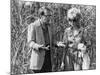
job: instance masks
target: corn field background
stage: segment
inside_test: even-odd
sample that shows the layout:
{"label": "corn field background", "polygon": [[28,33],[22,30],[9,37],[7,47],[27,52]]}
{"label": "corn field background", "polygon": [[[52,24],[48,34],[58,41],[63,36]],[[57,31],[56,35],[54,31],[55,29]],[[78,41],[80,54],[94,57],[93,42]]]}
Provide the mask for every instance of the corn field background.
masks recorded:
{"label": "corn field background", "polygon": [[[52,25],[54,31],[53,31],[55,38],[56,41],[61,41],[62,39],[65,28],[68,27],[68,23],[66,19],[67,17],[67,12],[69,8],[75,7],[80,9],[82,13],[82,18],[81,25],[84,27],[88,27],[83,35],[85,37],[85,41],[87,42],[88,53],[90,57],[91,62],[90,65],[90,69],[96,69],[96,6],[88,5],[83,5],[67,4],[50,3],[38,2],[31,2],[16,0],[11,0],[11,32],[11,74],[18,74],[29,73],[28,68],[29,70],[29,59],[30,57],[27,45],[27,26],[31,23],[38,19],[38,11],[41,6],[48,6],[53,12],[51,18],[50,16],[51,21],[51,25]],[[57,56],[56,55],[58,52],[61,56],[62,55],[62,53],[59,49],[58,51],[54,51],[53,55]],[[60,57],[60,56],[58,57],[59,59]],[[55,65],[56,67],[56,64]]]}

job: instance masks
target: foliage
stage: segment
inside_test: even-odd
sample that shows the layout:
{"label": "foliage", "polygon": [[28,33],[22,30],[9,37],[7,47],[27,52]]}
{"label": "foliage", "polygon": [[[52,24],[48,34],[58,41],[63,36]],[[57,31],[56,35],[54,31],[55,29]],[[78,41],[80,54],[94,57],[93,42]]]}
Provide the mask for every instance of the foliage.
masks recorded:
{"label": "foliage", "polygon": [[[17,0],[11,0],[11,74],[30,73],[29,72],[28,70],[29,66],[29,61],[30,55],[28,55],[27,38],[27,26],[31,23],[35,21],[38,17],[38,9],[42,6],[48,6],[52,11],[51,23],[52,26],[54,31],[53,31],[55,38],[56,41],[61,41],[62,39],[65,28],[68,27],[68,23],[66,19],[67,15],[67,12],[69,8],[73,7],[80,8],[80,9],[82,13],[82,21],[81,23],[85,28],[87,25],[88,29],[86,29],[83,35],[84,36],[87,43],[87,44],[89,55],[91,59],[91,65],[90,69],[94,69],[96,68],[95,64],[96,66],[96,7],[94,6],[79,5],[67,4],[48,3],[40,2],[30,2],[31,4],[31,6],[26,4],[28,2]],[[57,53],[60,54],[59,56],[58,54],[58,61],[61,61],[60,58],[61,54],[62,56],[62,51],[61,53],[59,49],[58,52],[55,48],[54,50],[55,50],[53,54],[56,56]],[[59,67],[57,63],[55,63],[56,61],[53,62],[56,64],[54,65]],[[55,70],[58,71],[57,67]]]}

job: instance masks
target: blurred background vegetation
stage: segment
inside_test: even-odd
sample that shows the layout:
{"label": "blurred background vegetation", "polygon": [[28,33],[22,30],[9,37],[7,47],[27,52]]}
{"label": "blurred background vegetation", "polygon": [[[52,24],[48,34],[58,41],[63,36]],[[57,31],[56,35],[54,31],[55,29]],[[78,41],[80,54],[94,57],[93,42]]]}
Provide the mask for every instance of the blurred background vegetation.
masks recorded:
{"label": "blurred background vegetation", "polygon": [[[30,56],[28,52],[27,41],[27,26],[31,23],[38,19],[38,9],[42,6],[47,6],[51,9],[53,13],[52,14],[51,20],[51,24],[54,30],[53,32],[55,37],[56,42],[57,41],[61,41],[62,39],[65,28],[68,27],[68,23],[66,19],[67,17],[67,12],[69,8],[75,7],[80,9],[82,13],[82,18],[81,25],[84,27],[88,27],[88,29],[86,29],[84,34],[83,35],[85,38],[85,40],[87,43],[88,52],[91,60],[90,69],[95,69],[96,67],[96,6],[88,5],[83,5],[67,4],[50,3],[38,2],[33,2],[17,0],[11,0],[11,32],[11,74],[12,74],[29,73],[28,68],[29,70],[29,60]],[[58,58],[60,58],[62,54],[61,50],[56,51],[56,48],[53,54],[56,56],[58,52],[59,56]],[[55,65],[59,66],[59,64],[55,63],[56,61],[56,60],[54,61]],[[57,71],[59,71],[57,67],[56,70]]]}

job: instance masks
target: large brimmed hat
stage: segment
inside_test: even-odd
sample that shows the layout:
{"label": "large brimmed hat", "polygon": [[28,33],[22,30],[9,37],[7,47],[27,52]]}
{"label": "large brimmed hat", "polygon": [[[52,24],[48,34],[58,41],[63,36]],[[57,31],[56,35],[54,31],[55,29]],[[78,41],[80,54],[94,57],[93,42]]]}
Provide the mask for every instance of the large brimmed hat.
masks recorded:
{"label": "large brimmed hat", "polygon": [[73,19],[77,17],[80,17],[81,16],[81,12],[80,9],[76,8],[71,8],[70,10],[69,8],[67,15],[67,19]]}

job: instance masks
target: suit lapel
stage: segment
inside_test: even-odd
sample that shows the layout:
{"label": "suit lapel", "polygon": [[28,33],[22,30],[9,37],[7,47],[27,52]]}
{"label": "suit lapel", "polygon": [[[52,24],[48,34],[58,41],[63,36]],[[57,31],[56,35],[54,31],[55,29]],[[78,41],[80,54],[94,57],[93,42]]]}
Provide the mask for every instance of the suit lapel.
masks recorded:
{"label": "suit lapel", "polygon": [[37,28],[37,38],[39,39],[37,39],[40,45],[41,44],[45,44],[43,33],[43,31],[39,20],[39,26]]}
{"label": "suit lapel", "polygon": [[[43,44],[45,44],[45,41],[42,28],[41,26],[40,19],[39,21],[39,26],[37,27],[38,39],[39,37],[38,41]],[[50,46],[52,46],[52,35],[51,28],[52,27],[48,26],[49,38],[50,36],[49,40],[50,38]]]}

